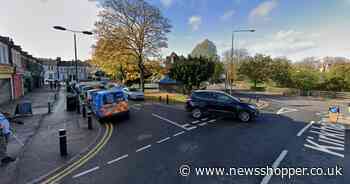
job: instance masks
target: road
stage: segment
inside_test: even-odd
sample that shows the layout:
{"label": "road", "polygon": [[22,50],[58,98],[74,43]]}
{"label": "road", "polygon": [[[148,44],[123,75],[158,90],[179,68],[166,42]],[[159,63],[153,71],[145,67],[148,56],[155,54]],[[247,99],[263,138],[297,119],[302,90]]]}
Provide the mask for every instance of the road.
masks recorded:
{"label": "road", "polygon": [[[114,131],[109,141],[101,151],[84,165],[63,179],[60,183],[142,183],[157,184],[172,183],[176,184],[183,183],[264,183],[297,183],[314,184],[345,183],[349,181],[349,176],[325,176],[325,172],[320,176],[311,176],[311,173],[305,171],[305,176],[271,176],[255,175],[243,176],[232,173],[233,169],[244,168],[264,168],[268,167],[285,168],[305,168],[309,170],[313,167],[319,167],[323,169],[341,167],[339,173],[344,174],[344,168],[349,168],[349,162],[345,158],[350,152],[345,148],[349,146],[349,132],[342,126],[337,126],[324,122],[326,113],[290,105],[273,100],[270,107],[263,111],[261,116],[251,123],[242,123],[232,119],[223,119],[219,117],[212,117],[195,122],[184,110],[176,107],[140,102],[132,102],[130,119],[114,121]],[[209,176],[198,174],[198,168],[224,168],[226,172]],[[189,176],[181,176],[179,170],[182,165],[190,166]]]}

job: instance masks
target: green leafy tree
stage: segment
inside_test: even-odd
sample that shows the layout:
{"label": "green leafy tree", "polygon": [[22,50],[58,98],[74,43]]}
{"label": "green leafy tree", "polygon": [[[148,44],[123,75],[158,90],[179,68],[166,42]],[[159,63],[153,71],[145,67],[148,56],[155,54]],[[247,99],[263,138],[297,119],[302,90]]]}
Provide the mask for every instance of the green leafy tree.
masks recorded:
{"label": "green leafy tree", "polygon": [[194,87],[199,88],[201,83],[205,81],[208,81],[212,76],[214,74],[215,62],[214,62],[202,57],[198,58],[193,58],[189,56],[188,58],[182,58],[175,62],[169,73],[170,78],[174,79],[183,83],[186,92],[190,92],[193,88]]}
{"label": "green leafy tree", "polygon": [[323,85],[327,90],[336,91],[340,91],[349,90],[350,88],[350,63],[349,63],[343,62],[345,63],[337,63],[333,65],[330,69],[330,70],[326,75],[326,80],[324,84]]}
{"label": "green leafy tree", "polygon": [[314,89],[318,86],[320,78],[319,76],[320,76],[318,72],[315,70],[314,70],[307,68],[296,68],[292,75],[293,86],[297,88],[305,91]]}
{"label": "green leafy tree", "polygon": [[258,83],[262,83],[266,81],[270,78],[271,74],[271,66],[272,60],[270,56],[266,56],[259,54],[258,54],[253,57],[250,57],[246,60],[241,63],[239,69],[238,68],[239,73],[248,77],[254,84],[254,88],[256,88]]}
{"label": "green leafy tree", "polygon": [[217,47],[216,46],[213,42],[207,39],[197,45],[196,46],[192,51],[191,53],[191,57],[197,57],[195,58],[203,57],[209,59],[209,60],[218,61]]}
{"label": "green leafy tree", "polygon": [[271,80],[275,82],[278,86],[283,87],[291,87],[292,83],[291,74],[292,67],[291,63],[288,59],[284,58],[274,58],[271,64]]}
{"label": "green leafy tree", "polygon": [[218,61],[216,63],[215,61],[214,73],[212,77],[211,78],[211,82],[215,83],[222,82],[223,78],[224,77],[222,77],[225,71],[224,64],[222,62]]}

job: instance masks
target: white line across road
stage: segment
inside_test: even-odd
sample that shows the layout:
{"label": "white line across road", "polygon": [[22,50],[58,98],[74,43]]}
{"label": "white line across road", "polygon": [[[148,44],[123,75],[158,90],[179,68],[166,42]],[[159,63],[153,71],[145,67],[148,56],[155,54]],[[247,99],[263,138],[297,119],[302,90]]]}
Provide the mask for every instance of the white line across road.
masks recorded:
{"label": "white line across road", "polygon": [[159,144],[164,142],[170,139],[170,137],[167,137],[158,141],[156,142]]}
{"label": "white line across road", "polygon": [[175,137],[185,133],[186,132],[183,131],[179,132],[173,135]]}
{"label": "white line across road", "polygon": [[202,122],[204,123],[200,123],[199,126],[203,126],[207,125],[207,122]]}
{"label": "white line across road", "polygon": [[127,158],[128,156],[128,154],[127,154],[125,155],[124,155],[115,159],[108,162],[106,163],[108,164],[112,164],[123,159]]}
{"label": "white line across road", "polygon": [[297,136],[301,136],[307,129],[315,123],[316,122],[312,121],[311,122],[298,132]]}
{"label": "white line across road", "polygon": [[147,145],[147,146],[142,147],[136,150],[136,152],[140,152],[145,150],[151,147],[151,145]]}
{"label": "white line across road", "polygon": [[94,171],[98,170],[100,167],[96,166],[96,167],[90,169],[82,172],[73,176],[73,178],[77,178],[87,174]]}
{"label": "white line across road", "polygon": [[[283,160],[287,154],[288,152],[287,150],[283,150],[280,154],[279,156],[274,162],[272,166],[272,168],[276,169],[280,164]],[[260,184],[268,184],[272,176],[273,175],[266,175],[263,179]]]}
{"label": "white line across road", "polygon": [[165,121],[174,125],[180,128],[187,130],[186,128],[185,128],[181,125],[177,123],[166,118],[160,116],[154,113],[152,113],[153,116]]}

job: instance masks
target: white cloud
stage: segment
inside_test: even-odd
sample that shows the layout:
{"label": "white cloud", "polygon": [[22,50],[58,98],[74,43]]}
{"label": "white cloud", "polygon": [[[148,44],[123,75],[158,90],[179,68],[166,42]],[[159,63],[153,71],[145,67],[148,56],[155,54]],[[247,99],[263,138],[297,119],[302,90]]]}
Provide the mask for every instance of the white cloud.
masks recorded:
{"label": "white cloud", "polygon": [[270,18],[268,17],[272,10],[277,7],[278,3],[277,0],[270,0],[261,3],[250,12],[249,16],[250,20],[253,20],[263,18],[265,20]]}
{"label": "white cloud", "polygon": [[202,18],[199,16],[191,16],[188,21],[188,23],[191,27],[192,32],[193,31],[197,31],[202,22]]}
{"label": "white cloud", "polygon": [[173,0],[160,0],[161,4],[165,7],[169,7],[173,4]]}
{"label": "white cloud", "polygon": [[233,18],[232,17],[235,13],[235,11],[233,10],[229,10],[227,11],[219,18],[223,21],[225,21],[231,19],[229,18]]}
{"label": "white cloud", "polygon": [[253,53],[259,53],[270,54],[273,56],[289,56],[297,54],[313,49],[317,48],[317,44],[312,35],[309,35],[302,32],[300,32],[293,30],[285,30],[287,31],[282,30],[277,32],[258,43],[251,46],[250,49]]}

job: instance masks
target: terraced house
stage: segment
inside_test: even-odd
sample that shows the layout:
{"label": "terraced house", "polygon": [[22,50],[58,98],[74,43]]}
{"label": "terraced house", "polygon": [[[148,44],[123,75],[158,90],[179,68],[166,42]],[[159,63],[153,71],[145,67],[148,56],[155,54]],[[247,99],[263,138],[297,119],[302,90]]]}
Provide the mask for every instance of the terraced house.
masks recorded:
{"label": "terraced house", "polygon": [[43,71],[42,67],[35,57],[22,50],[22,48],[14,43],[9,37],[0,36],[0,104],[7,103],[8,101],[17,99],[24,95],[25,93],[30,91],[43,85],[42,79]]}

